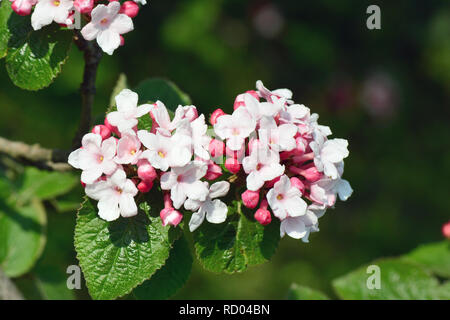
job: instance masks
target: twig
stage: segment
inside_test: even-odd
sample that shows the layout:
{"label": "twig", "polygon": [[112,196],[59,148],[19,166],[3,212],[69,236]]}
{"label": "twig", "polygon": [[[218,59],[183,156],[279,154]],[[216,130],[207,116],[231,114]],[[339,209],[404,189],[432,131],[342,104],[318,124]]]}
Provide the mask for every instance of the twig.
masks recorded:
{"label": "twig", "polygon": [[81,51],[84,52],[84,59],[85,63],[84,70],[83,81],[81,85],[80,90],[82,100],[81,117],[78,129],[72,143],[72,148],[77,150],[81,145],[81,140],[84,134],[86,134],[90,129],[92,121],[92,110],[96,90],[95,86],[97,71],[102,56],[102,52],[101,50],[95,41],[86,41],[80,33],[79,30],[75,30],[74,42]]}
{"label": "twig", "polygon": [[0,152],[9,156],[19,161],[25,162],[27,164],[35,166],[42,169],[57,171],[68,171],[73,169],[67,164],[68,152],[66,151],[55,149],[47,149],[42,147],[38,144],[29,145],[22,142],[10,141],[0,136]]}
{"label": "twig", "polygon": [[12,281],[5,275],[1,269],[0,270],[0,300],[24,300],[23,296]]}

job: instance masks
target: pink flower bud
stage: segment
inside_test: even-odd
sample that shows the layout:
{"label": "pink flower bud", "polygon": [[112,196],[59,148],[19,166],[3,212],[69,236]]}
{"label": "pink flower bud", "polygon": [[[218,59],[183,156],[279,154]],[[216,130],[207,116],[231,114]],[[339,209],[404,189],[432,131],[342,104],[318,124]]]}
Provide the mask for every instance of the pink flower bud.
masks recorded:
{"label": "pink flower bud", "polygon": [[261,225],[265,226],[271,223],[271,215],[270,211],[264,208],[259,208],[254,215],[255,220],[257,220]]}
{"label": "pink flower bud", "polygon": [[173,208],[166,208],[160,211],[160,217],[162,221],[163,226],[169,225],[176,226],[180,223],[183,217],[183,215],[178,211]]}
{"label": "pink flower bud", "polygon": [[115,134],[120,136],[120,134],[117,127],[113,126],[108,122],[107,118],[105,118],[104,123],[104,124],[112,133],[116,133]]}
{"label": "pink flower bud", "polygon": [[228,171],[234,174],[237,174],[240,170],[241,166],[238,160],[234,158],[227,158],[225,162],[225,166]]}
{"label": "pink flower bud", "polygon": [[152,188],[153,186],[153,182],[151,181],[141,181],[137,186],[137,188],[140,192],[145,193],[149,192]]}
{"label": "pink flower bud", "polygon": [[92,10],[94,6],[94,0],[74,0],[74,2],[73,4],[75,9],[82,14],[89,14]]}
{"label": "pink flower bud", "polygon": [[312,182],[318,181],[322,176],[322,173],[319,172],[315,166],[314,166],[302,171],[302,175],[308,180]]}
{"label": "pink flower bud", "polygon": [[198,118],[198,112],[195,106],[186,106],[184,107],[183,108],[184,114],[184,118],[188,119],[191,122]]}
{"label": "pink flower bud", "polygon": [[215,125],[215,122],[216,124],[218,118],[221,116],[225,115],[226,113],[221,109],[217,109],[211,114],[210,121],[211,125]]}
{"label": "pink flower bud", "polygon": [[222,170],[220,166],[211,161],[208,162],[208,167],[206,175],[203,177],[207,180],[214,180],[218,178],[222,175]]}
{"label": "pink flower bud", "polygon": [[322,173],[318,171],[316,167],[314,166],[304,169],[293,166],[292,166],[288,169],[292,172],[302,176],[306,178],[308,181],[313,182],[317,181],[322,177]]}
{"label": "pink flower bud", "polygon": [[16,0],[12,3],[11,7],[14,12],[21,16],[26,16],[31,14],[32,9],[33,5],[35,5],[37,1],[38,0]]}
{"label": "pink flower bud", "polygon": [[210,142],[209,146],[209,150],[211,157],[220,157],[224,154],[225,146],[224,142],[216,139],[212,139]]}
{"label": "pink flower bud", "polygon": [[[245,94],[239,94],[236,98],[234,104],[234,110],[235,110],[240,107],[245,107]],[[252,90],[244,92],[247,94],[249,94],[251,95],[259,101],[259,97],[257,92],[253,90]]]}
{"label": "pink flower bud", "polygon": [[280,179],[280,177],[276,177],[276,178],[272,180],[265,183],[265,186],[268,188],[272,188],[276,182],[278,182]]}
{"label": "pink flower bud", "polygon": [[101,135],[102,139],[103,141],[111,136],[111,131],[107,126],[103,125],[97,125],[93,127],[92,132],[93,133]]}
{"label": "pink flower bud", "polygon": [[259,202],[259,191],[255,191],[247,190],[246,191],[241,194],[243,195],[241,195],[244,206],[251,209],[256,208]]}
{"label": "pink flower bud", "polygon": [[123,36],[121,34],[120,37],[120,46],[124,46],[125,42],[125,40]]}
{"label": "pink flower bud", "polygon": [[234,104],[233,109],[234,107],[234,111],[235,110],[240,107],[245,107],[244,94],[239,94],[236,98]]}
{"label": "pink flower bud", "polygon": [[236,151],[232,150],[227,147],[226,148],[226,156],[232,158],[230,157],[241,160],[243,157],[245,153],[245,145],[242,145],[241,149]]}
{"label": "pink flower bud", "polygon": [[260,99],[260,98],[258,94],[255,90],[250,90],[245,92],[248,94],[251,94],[253,97],[259,101]]}
{"label": "pink flower bud", "polygon": [[296,188],[303,194],[305,190],[305,186],[302,181],[298,178],[296,177],[292,177],[291,179],[290,177],[291,186]]}
{"label": "pink flower bud", "polygon": [[446,223],[442,226],[442,233],[445,238],[450,239],[450,221]]}
{"label": "pink flower bud", "polygon": [[139,166],[137,171],[139,178],[146,182],[152,182],[157,176],[156,170],[148,163],[144,163]]}
{"label": "pink flower bud", "polygon": [[122,5],[120,9],[119,13],[125,14],[131,18],[132,18],[136,17],[139,11],[139,6],[133,1],[125,1]]}
{"label": "pink flower bud", "polygon": [[84,182],[80,180],[80,182],[83,188],[87,187],[86,186],[86,182],[85,184]]}

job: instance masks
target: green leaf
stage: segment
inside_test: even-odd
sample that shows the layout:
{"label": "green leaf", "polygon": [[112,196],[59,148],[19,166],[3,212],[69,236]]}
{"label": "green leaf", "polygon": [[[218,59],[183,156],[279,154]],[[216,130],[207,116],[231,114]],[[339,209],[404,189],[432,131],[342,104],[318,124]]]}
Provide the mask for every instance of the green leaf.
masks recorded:
{"label": "green leaf", "polygon": [[367,273],[367,265],[333,281],[333,287],[340,298],[346,299],[385,300],[407,300],[412,299],[416,300],[427,299],[450,299],[450,290],[448,290],[448,284],[442,286],[437,279],[433,277],[420,265],[401,258],[393,259],[380,259],[371,264],[380,267],[380,289],[369,289],[367,283],[374,274],[371,272]]}
{"label": "green leaf", "polygon": [[250,266],[261,264],[269,260],[275,252],[280,238],[279,221],[274,221],[269,225],[264,227],[255,220],[249,213],[241,211],[241,202],[234,202],[233,206],[229,207],[229,215],[226,223],[218,224],[212,224],[205,221],[194,234],[194,239],[197,257],[204,268],[210,271],[219,273],[220,272],[231,273],[244,271]]}
{"label": "green leaf", "polygon": [[109,223],[99,218],[92,200],[86,199],[78,213],[77,222],[75,230],[75,246],[80,264],[84,274],[89,292],[94,299],[113,299],[127,294],[162,267],[169,256],[169,252],[172,244],[180,234],[179,229],[162,226],[160,218],[148,216],[141,210],[137,216],[129,218],[121,218]]}
{"label": "green leaf", "polygon": [[0,199],[0,266],[9,277],[17,277],[28,272],[33,266],[42,253],[46,240],[45,229],[46,231],[46,214],[43,206],[38,200],[34,199],[29,206],[21,207],[13,207]]}
{"label": "green leaf", "polygon": [[152,126],[153,122],[151,116],[147,113],[139,118],[138,121],[138,130],[144,130],[151,131]]}
{"label": "green leaf", "polygon": [[450,242],[446,241],[445,241],[423,245],[414,250],[405,257],[422,265],[426,269],[431,272],[439,276],[446,278],[450,278]]}
{"label": "green leaf", "polygon": [[179,89],[176,85],[171,82],[170,81],[158,78],[151,78],[140,83],[134,91],[138,93],[140,101],[143,103],[151,102],[155,102],[159,100],[165,104],[167,108],[173,111],[180,105],[189,105],[192,103],[190,97]]}
{"label": "green leaf", "polygon": [[[50,85],[56,77],[61,72],[61,68],[67,59],[72,40],[72,32],[69,30],[62,30],[56,23],[45,27],[41,30],[35,31],[31,28],[30,16],[24,17],[14,14],[10,15],[4,7],[9,5],[8,1],[3,1],[2,8],[0,15],[0,32],[2,35],[0,39],[0,57],[6,55],[6,68],[9,75],[14,84],[23,89],[32,90],[38,90]],[[7,43],[7,49],[5,49],[5,43]]]}
{"label": "green leaf", "polygon": [[174,244],[173,248],[165,265],[159,270],[148,280],[133,290],[133,294],[137,299],[154,300],[162,300],[167,299],[174,295],[185,284],[189,277],[192,267],[193,259],[191,255],[189,246],[185,238],[181,237]]}
{"label": "green leaf", "polygon": [[42,171],[32,167],[27,167],[22,178],[21,184],[19,188],[18,197],[19,201],[23,203],[34,197],[36,197],[42,200],[48,200],[67,193],[79,183],[79,179],[72,173],[66,173]]}
{"label": "green leaf", "polygon": [[8,42],[10,37],[10,33],[7,24],[7,22],[10,16],[13,11],[11,8],[11,3],[8,1],[4,1],[0,2],[0,58],[2,58],[6,56],[8,47]]}
{"label": "green leaf", "polygon": [[291,300],[329,300],[329,299],[326,295],[321,292],[317,290],[312,289],[308,287],[302,286],[295,283],[293,283],[290,288],[288,294],[288,299]]}

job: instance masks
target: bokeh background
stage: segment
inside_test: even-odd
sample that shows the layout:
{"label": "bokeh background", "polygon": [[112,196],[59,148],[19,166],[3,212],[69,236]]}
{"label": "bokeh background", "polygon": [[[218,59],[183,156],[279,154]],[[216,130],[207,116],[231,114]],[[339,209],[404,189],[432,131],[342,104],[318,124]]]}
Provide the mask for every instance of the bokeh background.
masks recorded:
{"label": "bokeh background", "polygon": [[[442,239],[440,228],[450,217],[449,183],[450,173],[450,4],[448,0],[353,1],[247,0],[151,0],[134,21],[136,30],[126,36],[126,45],[102,60],[99,70],[95,114],[101,116],[107,108],[111,92],[120,73],[126,74],[132,87],[148,77],[162,77],[170,79],[191,96],[194,104],[206,114],[218,107],[231,112],[235,95],[254,88],[256,80],[261,79],[270,89],[289,87],[294,93],[294,99],[320,114],[320,123],[331,126],[334,136],[349,139],[350,156],[346,161],[345,177],[356,191],[346,203],[340,202],[320,220],[320,232],[311,235],[309,245],[285,237],[271,262],[237,275],[218,275],[204,271],[196,262],[189,283],[174,297],[181,299],[284,299],[292,282],[319,289],[334,297],[330,284],[332,279],[376,258],[406,253],[420,244]],[[4,61],[0,61],[0,135],[10,139],[42,144],[47,147],[64,149],[70,146],[79,120],[80,102],[78,90],[82,75],[83,57],[74,46],[61,75],[49,88],[36,92],[23,91],[12,84],[5,71]],[[68,264],[76,263],[72,240],[76,212],[58,214],[49,206],[48,244],[39,264],[64,271]],[[366,9],[369,4],[378,4],[381,9],[382,30],[368,30]],[[26,286],[27,275],[15,281]],[[84,290],[77,293],[81,298],[87,297]],[[81,189],[74,195],[81,198]]]}

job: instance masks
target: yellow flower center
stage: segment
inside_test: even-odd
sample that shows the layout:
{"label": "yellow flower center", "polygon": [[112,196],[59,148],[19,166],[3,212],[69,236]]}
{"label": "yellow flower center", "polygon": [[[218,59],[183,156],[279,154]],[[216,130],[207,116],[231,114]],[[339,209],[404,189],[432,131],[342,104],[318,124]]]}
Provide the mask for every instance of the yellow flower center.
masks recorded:
{"label": "yellow flower center", "polygon": [[282,200],[283,199],[283,195],[279,194],[279,196],[278,194],[276,198],[278,199],[276,200]]}
{"label": "yellow flower center", "polygon": [[133,148],[130,152],[131,155],[135,155],[136,154],[136,150],[134,149]]}
{"label": "yellow flower center", "polygon": [[159,151],[158,154],[161,158],[164,158],[165,156],[165,154],[161,151]]}
{"label": "yellow flower center", "polygon": [[100,22],[101,24],[105,24],[109,21],[108,20],[107,18],[103,18]]}
{"label": "yellow flower center", "polygon": [[100,161],[103,161],[104,159],[103,155],[102,157],[101,155],[99,158]]}
{"label": "yellow flower center", "polygon": [[54,6],[58,7],[60,5],[60,1],[58,0],[54,0],[56,1],[53,1]]}

